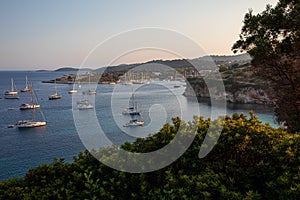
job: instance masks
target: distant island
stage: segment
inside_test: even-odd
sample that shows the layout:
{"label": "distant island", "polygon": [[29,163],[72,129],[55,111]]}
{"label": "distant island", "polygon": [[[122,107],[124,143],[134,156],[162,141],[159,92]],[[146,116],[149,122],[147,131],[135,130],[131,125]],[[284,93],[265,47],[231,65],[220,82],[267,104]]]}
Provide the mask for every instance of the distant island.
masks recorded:
{"label": "distant island", "polygon": [[62,67],[64,68],[60,68],[53,71],[57,72],[61,72],[60,71],[64,72],[68,72],[68,71],[72,72],[76,72],[80,70],[78,68],[68,67]]}
{"label": "distant island", "polygon": [[52,70],[37,70],[34,72],[50,72]]}

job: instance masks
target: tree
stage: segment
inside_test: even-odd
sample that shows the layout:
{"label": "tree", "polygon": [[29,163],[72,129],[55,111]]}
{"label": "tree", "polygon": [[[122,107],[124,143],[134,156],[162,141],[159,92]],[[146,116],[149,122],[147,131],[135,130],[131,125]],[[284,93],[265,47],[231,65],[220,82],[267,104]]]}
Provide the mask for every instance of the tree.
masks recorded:
{"label": "tree", "polygon": [[244,24],[241,31],[240,38],[233,46],[232,49],[235,53],[238,51],[246,51],[253,57],[252,66],[254,73],[266,80],[270,83],[270,87],[274,89],[275,112],[278,122],[284,122],[290,132],[300,131],[300,0],[280,0],[273,9],[269,4],[262,13],[254,15],[251,9],[244,17]]}

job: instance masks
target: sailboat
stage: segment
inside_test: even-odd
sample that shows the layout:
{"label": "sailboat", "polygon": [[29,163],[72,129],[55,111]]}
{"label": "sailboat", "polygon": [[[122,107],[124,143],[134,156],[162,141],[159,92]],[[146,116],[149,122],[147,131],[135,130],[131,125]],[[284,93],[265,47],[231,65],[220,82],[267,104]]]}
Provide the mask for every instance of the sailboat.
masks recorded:
{"label": "sailboat", "polygon": [[78,92],[77,91],[75,88],[75,77],[73,80],[74,85],[73,83],[73,88],[68,91],[69,94],[73,94]]}
{"label": "sailboat", "polygon": [[124,80],[123,84],[126,85],[132,85],[133,84],[131,79],[130,81],[130,73],[128,72],[129,73],[125,73],[124,76]]}
{"label": "sailboat", "polygon": [[55,100],[60,99],[63,97],[59,95],[58,96],[56,84],[56,80],[54,81],[55,87],[55,91],[57,91],[53,94],[52,94],[48,97],[50,101],[51,100]]}
{"label": "sailboat", "polygon": [[77,93],[77,90],[73,89],[72,89],[67,92],[70,94],[72,94]]}
{"label": "sailboat", "polygon": [[131,119],[129,122],[122,126],[126,127],[130,127],[143,126],[144,125],[144,121],[136,119]]}
{"label": "sailboat", "polygon": [[[132,119],[127,123],[124,125],[122,126],[127,127],[132,127],[143,126],[144,124],[144,122],[141,115],[139,113],[139,119],[137,115],[134,115]],[[137,104],[136,106],[136,111],[137,109]]]}
{"label": "sailboat", "polygon": [[179,88],[181,86],[176,83],[174,86],[174,88]]}
{"label": "sailboat", "polygon": [[10,91],[6,91],[5,93],[5,97],[3,98],[8,99],[19,99],[18,92],[17,93],[15,86],[14,81],[15,80],[11,79],[11,89]]}
{"label": "sailboat", "polygon": [[87,99],[84,99],[82,100],[78,102],[77,101],[77,106],[79,110],[85,110],[92,109],[95,107],[90,103],[89,102]]}
{"label": "sailboat", "polygon": [[[46,126],[46,121],[44,116],[41,110],[40,111],[43,118],[43,121],[36,121],[36,112],[35,114],[36,110],[34,109],[32,109],[32,120],[22,120],[16,123],[16,126],[19,128],[32,128],[37,127]],[[33,91],[31,86],[32,93],[34,96],[34,91]]]}
{"label": "sailboat", "polygon": [[35,104],[34,101],[35,99],[36,101],[36,96],[34,95],[34,91],[32,89],[32,83],[30,88],[28,88],[28,92],[29,90],[31,94],[31,103],[29,104],[30,103],[20,104],[22,105],[18,108],[21,110],[35,109],[40,108],[40,105],[39,104]]}
{"label": "sailboat", "polygon": [[26,83],[25,88],[23,88],[22,87],[21,92],[30,92],[31,91],[28,85],[28,80],[26,75],[26,80],[25,85]]}
{"label": "sailboat", "polygon": [[90,84],[90,73],[88,73],[89,83],[89,87],[90,89],[88,91],[84,91],[83,94],[93,95],[97,93],[96,92],[95,90],[91,90]]}
{"label": "sailboat", "polygon": [[139,112],[136,108],[137,102],[134,101],[134,93],[132,90],[132,106],[131,106],[123,111],[122,114],[125,115],[140,115],[140,110]]}

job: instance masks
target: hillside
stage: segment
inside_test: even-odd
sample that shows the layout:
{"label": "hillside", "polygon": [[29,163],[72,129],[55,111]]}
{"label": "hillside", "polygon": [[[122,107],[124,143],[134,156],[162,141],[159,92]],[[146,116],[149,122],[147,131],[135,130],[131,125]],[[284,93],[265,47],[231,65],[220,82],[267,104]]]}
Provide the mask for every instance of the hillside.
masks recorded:
{"label": "hillside", "polygon": [[[163,65],[174,68],[186,68],[193,67],[193,63],[198,63],[201,65],[205,66],[208,61],[211,63],[213,60],[216,64],[229,62],[236,63],[243,63],[248,62],[248,64],[251,60],[251,59],[248,54],[242,54],[238,55],[226,56],[227,55],[221,56],[217,55],[207,56],[191,59],[185,59],[163,60],[154,60],[143,63],[125,64],[123,64],[115,66],[108,66],[105,71],[109,73],[114,72],[125,72],[136,67],[141,65],[154,64],[158,64]],[[81,69],[72,67],[62,67],[55,70],[53,71],[68,71],[75,72],[79,70],[90,71],[94,73],[102,73],[104,72],[103,67],[97,69],[85,68]]]}
{"label": "hillside", "polygon": [[[274,99],[272,97],[273,91],[268,87],[268,83],[254,75],[251,69],[251,65],[248,63],[244,64],[234,64],[229,67],[225,65],[220,66],[219,69],[225,89],[226,94],[222,94],[217,92],[217,98],[226,98],[227,102],[238,103],[266,104],[274,104]],[[191,87],[187,87],[184,93],[185,96],[190,96],[195,93],[199,99],[204,98],[210,98],[211,95],[202,77],[193,77],[187,79]],[[206,77],[206,81],[210,79],[209,77]],[[214,90],[220,90],[218,87]]]}

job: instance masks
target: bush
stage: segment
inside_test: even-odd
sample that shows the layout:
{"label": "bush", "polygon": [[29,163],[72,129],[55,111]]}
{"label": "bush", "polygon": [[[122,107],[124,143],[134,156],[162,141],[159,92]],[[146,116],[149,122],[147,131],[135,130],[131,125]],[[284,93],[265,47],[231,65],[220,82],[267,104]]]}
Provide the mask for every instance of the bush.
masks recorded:
{"label": "bush", "polygon": [[[180,123],[184,126],[197,126],[196,136],[191,146],[178,160],[167,167],[151,173],[137,174],[126,173],[114,170],[102,164],[87,152],[82,152],[75,158],[73,163],[64,163],[64,159],[56,159],[52,164],[42,165],[28,171],[24,178],[8,180],[0,183],[0,199],[297,199],[300,194],[300,133],[289,134],[282,128],[276,129],[267,124],[262,124],[251,112],[249,119],[243,114],[235,114],[231,117],[226,116],[223,130],[218,142],[210,153],[203,159],[198,159],[198,153],[209,126],[217,126],[221,121],[205,120],[201,117],[195,117],[193,121],[188,123],[182,123],[179,118],[174,118],[174,125],[167,124],[156,134],[148,138],[140,139],[133,143],[126,143],[120,148],[136,152],[149,152],[169,143],[176,134]],[[103,149],[107,155],[112,147]]]}

